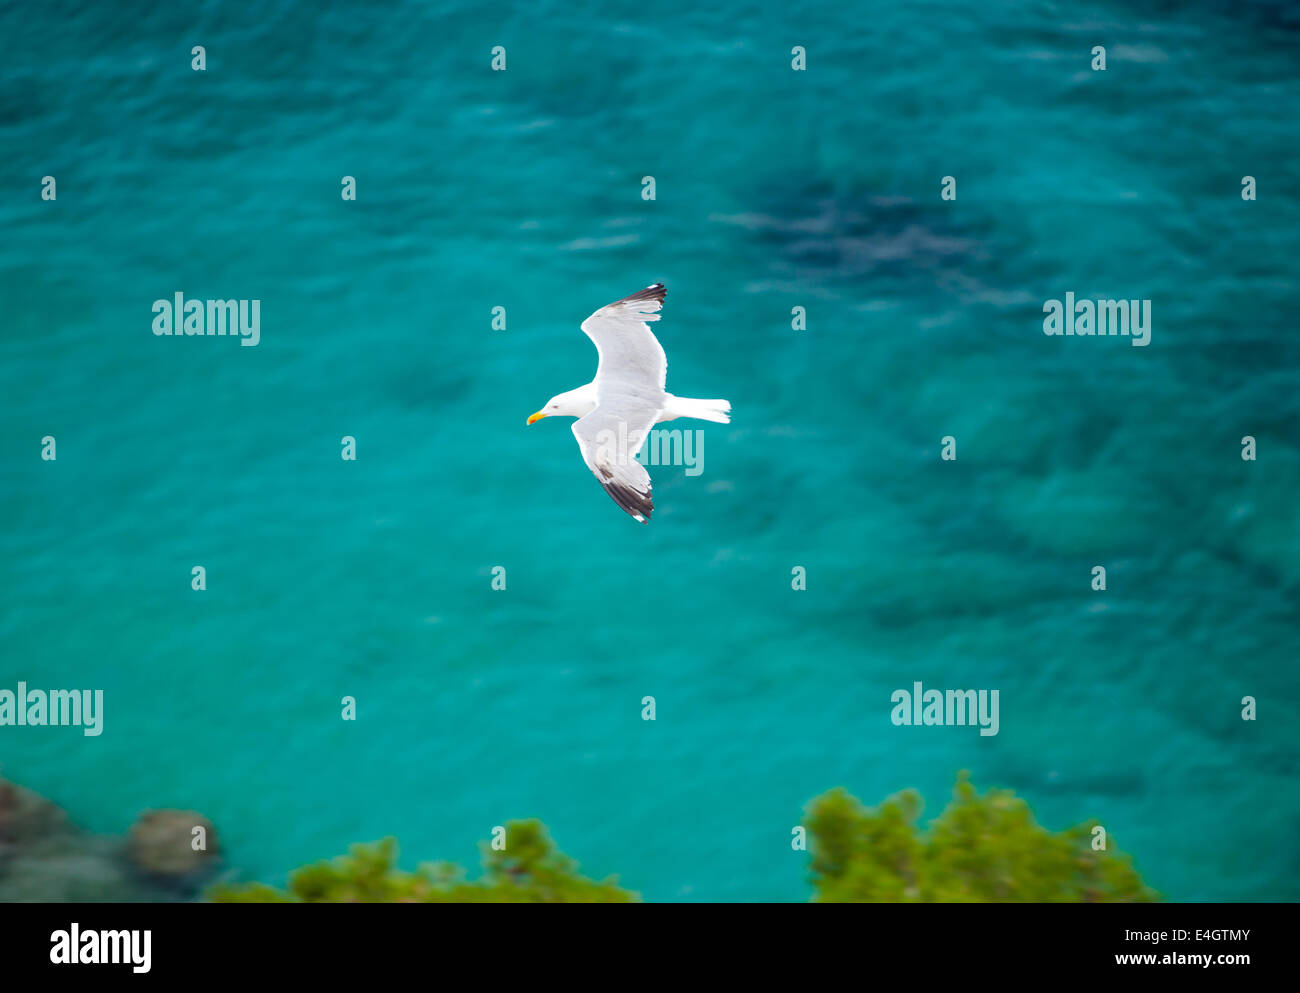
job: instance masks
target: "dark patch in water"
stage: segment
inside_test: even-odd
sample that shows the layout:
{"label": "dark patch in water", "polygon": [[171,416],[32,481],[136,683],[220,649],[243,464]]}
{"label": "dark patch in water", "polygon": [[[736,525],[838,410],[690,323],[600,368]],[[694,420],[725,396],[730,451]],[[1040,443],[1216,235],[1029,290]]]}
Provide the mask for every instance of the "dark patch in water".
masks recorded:
{"label": "dark patch in water", "polygon": [[716,221],[748,229],[759,242],[771,247],[776,257],[773,266],[781,274],[826,285],[845,280],[858,286],[876,279],[889,283],[896,294],[899,280],[918,280],[930,286],[968,280],[978,271],[988,269],[983,234],[953,221],[953,205],[938,200],[937,190],[933,205],[905,196],[879,194],[845,195],[820,185],[796,187],[758,189],[753,201],[761,206],[754,212],[714,217]]}
{"label": "dark patch in water", "polygon": [[1300,6],[1292,0],[1254,0],[1250,3],[1242,3],[1237,0],[1203,0],[1198,4],[1182,0],[1160,0],[1153,6],[1137,5],[1135,15],[1150,21],[1160,20],[1176,23],[1205,23],[1192,10],[1196,6],[1232,21],[1239,27],[1266,32],[1300,32]]}

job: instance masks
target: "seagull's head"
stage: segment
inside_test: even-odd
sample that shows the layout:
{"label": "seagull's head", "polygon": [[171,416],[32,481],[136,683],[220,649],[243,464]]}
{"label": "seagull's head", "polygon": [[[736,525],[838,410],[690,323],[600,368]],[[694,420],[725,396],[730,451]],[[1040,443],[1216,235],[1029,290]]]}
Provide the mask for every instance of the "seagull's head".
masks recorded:
{"label": "seagull's head", "polygon": [[594,392],[589,385],[554,396],[542,409],[529,416],[526,423],[530,425],[545,417],[556,416],[582,417],[591,412],[595,406]]}

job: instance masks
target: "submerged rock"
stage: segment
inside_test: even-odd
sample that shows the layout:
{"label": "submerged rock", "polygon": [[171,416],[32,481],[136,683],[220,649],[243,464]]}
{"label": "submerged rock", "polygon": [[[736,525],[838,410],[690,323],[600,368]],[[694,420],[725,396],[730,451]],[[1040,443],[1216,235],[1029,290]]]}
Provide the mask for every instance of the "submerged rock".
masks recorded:
{"label": "submerged rock", "polygon": [[130,856],[135,866],[144,872],[172,881],[180,881],[203,874],[215,865],[217,854],[215,829],[208,819],[194,811],[156,810],[142,813],[130,830],[128,844]]}
{"label": "submerged rock", "polygon": [[5,779],[0,778],[0,858],[8,846],[35,841],[64,833],[72,829],[64,811],[46,799]]}
{"label": "submerged rock", "polygon": [[[210,821],[193,811],[160,810],[143,813],[132,828],[128,838],[90,834],[72,824],[62,809],[44,797],[0,777],[0,902],[171,902],[197,899],[219,859],[214,829]],[[203,849],[195,851],[195,828],[202,828]]]}

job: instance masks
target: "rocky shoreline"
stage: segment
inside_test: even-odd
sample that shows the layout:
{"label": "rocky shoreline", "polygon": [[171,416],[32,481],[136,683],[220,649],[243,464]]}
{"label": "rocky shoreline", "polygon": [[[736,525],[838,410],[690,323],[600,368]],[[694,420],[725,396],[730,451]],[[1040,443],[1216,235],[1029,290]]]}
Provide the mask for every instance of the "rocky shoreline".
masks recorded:
{"label": "rocky shoreline", "polygon": [[215,831],[210,821],[193,811],[159,810],[142,812],[125,837],[91,834],[71,823],[65,811],[50,800],[0,777],[0,902],[182,902],[195,900],[214,878],[221,862]]}

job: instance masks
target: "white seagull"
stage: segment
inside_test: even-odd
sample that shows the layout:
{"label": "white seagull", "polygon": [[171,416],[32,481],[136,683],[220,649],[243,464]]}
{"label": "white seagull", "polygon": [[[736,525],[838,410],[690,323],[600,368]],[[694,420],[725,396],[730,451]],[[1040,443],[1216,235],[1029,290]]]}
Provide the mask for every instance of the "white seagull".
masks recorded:
{"label": "white seagull", "polygon": [[680,398],[665,391],[667,359],[648,322],[658,321],[667,288],[657,283],[595,311],[580,327],[596,346],[600,362],[593,382],[556,396],[526,420],[529,425],[547,416],[571,416],[579,419],[571,426],[586,464],[615,502],[638,522],[647,523],[653,509],[650,476],[635,458],[654,424],[684,417],[729,424],[730,403],[726,400]]}

